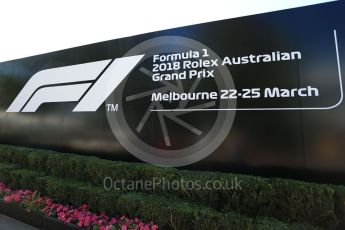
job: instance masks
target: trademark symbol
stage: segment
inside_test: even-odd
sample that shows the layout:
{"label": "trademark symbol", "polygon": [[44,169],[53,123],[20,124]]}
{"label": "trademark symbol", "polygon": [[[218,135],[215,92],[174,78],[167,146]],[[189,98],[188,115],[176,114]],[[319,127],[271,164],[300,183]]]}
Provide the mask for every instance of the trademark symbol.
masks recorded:
{"label": "trademark symbol", "polygon": [[118,110],[118,104],[106,104],[106,110],[109,112],[117,112]]}

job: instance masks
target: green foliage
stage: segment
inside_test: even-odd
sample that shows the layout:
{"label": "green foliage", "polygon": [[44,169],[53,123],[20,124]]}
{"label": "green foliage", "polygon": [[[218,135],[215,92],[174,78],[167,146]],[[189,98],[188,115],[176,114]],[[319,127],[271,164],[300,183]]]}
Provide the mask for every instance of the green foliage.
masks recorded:
{"label": "green foliage", "polygon": [[28,155],[28,168],[36,170],[45,171],[46,167],[46,164],[48,156],[53,153],[53,152],[45,150],[38,150],[34,151],[31,151]]}
{"label": "green foliage", "polygon": [[299,223],[295,224],[288,224],[275,220],[277,219],[265,217],[260,217],[262,218],[259,218],[254,221],[255,229],[260,230],[278,230],[276,229],[283,230],[312,230],[321,229],[307,224],[303,224]]}
{"label": "green foliage", "polygon": [[44,208],[45,204],[44,202],[40,202],[40,195],[38,192],[34,192],[31,196],[25,196],[22,198],[22,202],[21,204],[24,209],[30,212],[39,212]]}
{"label": "green foliage", "polygon": [[[18,169],[18,165],[46,173],[46,177],[23,170],[14,171],[15,177],[20,177],[18,184],[36,187],[59,201],[76,205],[88,202],[94,210],[101,210],[113,213],[123,213],[141,216],[173,228],[187,224],[188,220],[195,226],[209,226],[213,229],[223,229],[222,224],[241,226],[241,229],[250,229],[254,224],[257,229],[270,229],[266,225],[273,226],[271,229],[277,229],[274,224],[297,223],[302,225],[294,225],[298,230],[305,223],[330,228],[334,228],[345,225],[345,187],[315,184],[286,179],[268,178],[227,173],[192,171],[163,168],[146,164],[104,160],[95,157],[18,147],[4,145],[0,145],[0,162],[12,163],[11,166],[0,164],[0,179],[5,182],[9,178],[9,172],[6,168]],[[156,185],[154,190],[120,191],[107,191],[102,188],[104,177],[110,177],[114,180],[120,180],[124,179],[128,181],[163,179],[168,182],[175,180],[182,181],[199,181],[201,187],[205,187],[209,181],[216,181],[223,186],[231,187],[235,178],[240,182],[241,189],[186,189],[181,187],[175,190],[165,188],[163,183]],[[238,217],[233,217],[233,211],[237,213]],[[275,222],[265,217],[275,218]],[[206,216],[212,216],[212,220]],[[278,229],[284,229],[283,225]],[[27,177],[22,175],[28,173]],[[163,215],[168,215],[168,219]]]}
{"label": "green foliage", "polygon": [[12,162],[12,152],[16,150],[17,149],[15,149],[11,146],[4,145],[0,145],[0,161],[3,162]]}
{"label": "green foliage", "polygon": [[17,169],[19,170],[14,170],[10,171],[9,175],[10,181],[9,185],[12,187],[16,188],[20,188],[35,189],[36,187],[36,178],[42,176],[43,174],[42,172],[36,171],[32,171],[28,169]]}
{"label": "green foliage", "polygon": [[273,216],[281,220],[288,221],[300,221],[304,219],[313,224],[330,228],[334,228],[337,223],[334,206],[334,190],[327,186],[311,183],[306,183],[293,180],[283,179],[271,179],[275,192],[274,200],[275,204],[275,208],[272,211]]}
{"label": "green foliage", "polygon": [[345,186],[332,186],[333,190],[334,188],[335,211],[337,218],[339,221],[338,229],[345,229]]}
{"label": "green foliage", "polygon": [[[88,203],[92,211],[99,212],[104,211],[111,214],[125,214],[131,217],[138,217],[146,221],[153,221],[159,225],[161,229],[193,229],[197,230],[202,229],[236,229],[240,230],[245,229],[306,229],[304,228],[293,228],[297,224],[289,224],[281,222],[272,218],[268,220],[255,219],[234,213],[220,213],[215,210],[192,202],[188,202],[175,198],[167,198],[162,196],[150,195],[138,192],[131,192],[127,193],[119,191],[107,191],[99,187],[77,181],[62,179],[50,176],[41,176],[40,172],[24,169],[26,170],[14,170],[9,173],[13,180],[14,186],[18,187],[23,185],[23,174],[27,174],[26,178],[32,178],[34,189],[38,190],[59,202],[66,203],[77,206]],[[308,225],[300,225],[312,229],[316,229],[315,227]]]}
{"label": "green foliage", "polygon": [[4,163],[0,162],[0,182],[2,182],[8,184],[11,182],[10,173],[11,171],[15,170],[20,169],[20,166],[16,164]]}

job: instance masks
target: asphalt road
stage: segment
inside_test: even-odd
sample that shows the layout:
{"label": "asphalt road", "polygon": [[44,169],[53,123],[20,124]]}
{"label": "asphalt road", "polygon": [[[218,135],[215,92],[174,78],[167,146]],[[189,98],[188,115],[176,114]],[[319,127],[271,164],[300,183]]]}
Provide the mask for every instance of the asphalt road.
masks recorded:
{"label": "asphalt road", "polygon": [[24,223],[18,221],[14,219],[9,217],[2,214],[0,214],[0,229],[3,230],[38,230],[38,229]]}

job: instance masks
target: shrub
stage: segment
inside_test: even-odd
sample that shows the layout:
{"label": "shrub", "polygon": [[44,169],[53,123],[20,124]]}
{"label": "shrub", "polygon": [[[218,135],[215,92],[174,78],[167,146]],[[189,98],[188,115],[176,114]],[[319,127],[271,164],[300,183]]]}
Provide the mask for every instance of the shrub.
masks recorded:
{"label": "shrub", "polygon": [[338,229],[345,229],[345,186],[333,186],[334,192],[335,207],[335,211],[337,218],[339,221]]}
{"label": "shrub", "polygon": [[272,199],[274,200],[275,207],[272,211],[273,216],[281,220],[292,222],[296,221],[301,222],[306,219],[310,223],[330,228],[334,228],[337,223],[335,214],[333,194],[334,196],[334,190],[327,186],[311,183],[297,182],[299,181],[284,179],[271,179],[275,191],[275,195]]}
{"label": "shrub", "polygon": [[15,164],[3,163],[0,162],[0,181],[7,184],[9,183],[11,179],[10,176],[10,172],[12,171],[20,168],[20,166]]}
{"label": "shrub", "polygon": [[278,230],[276,229],[283,230],[315,230],[320,228],[306,224],[299,223],[291,224],[287,224],[276,220],[276,219],[269,217],[271,218],[265,217],[259,217],[261,218],[257,218],[254,222],[254,226],[256,226],[255,230]]}
{"label": "shrub", "polygon": [[22,188],[35,189],[36,187],[36,178],[37,178],[43,175],[43,173],[38,171],[34,171],[27,169],[17,169],[19,170],[14,170],[10,171],[9,175],[10,181],[9,185],[12,187],[17,188]]}
{"label": "shrub", "polygon": [[36,170],[45,171],[47,167],[46,164],[48,156],[54,153],[55,152],[44,150],[34,150],[36,151],[31,151],[28,155],[28,163],[27,167],[31,169]]}

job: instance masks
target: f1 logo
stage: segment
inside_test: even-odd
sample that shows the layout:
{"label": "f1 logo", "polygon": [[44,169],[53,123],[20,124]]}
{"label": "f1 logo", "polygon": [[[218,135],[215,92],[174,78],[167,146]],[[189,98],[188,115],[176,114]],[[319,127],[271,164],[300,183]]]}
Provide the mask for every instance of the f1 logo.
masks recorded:
{"label": "f1 logo", "polygon": [[6,112],[35,112],[43,103],[80,101],[72,112],[89,112],[96,111],[99,107],[140,61],[145,55],[138,55],[128,57],[118,58],[114,60],[106,60],[88,63],[55,68],[43,70],[36,73],[31,78],[17,96]]}

